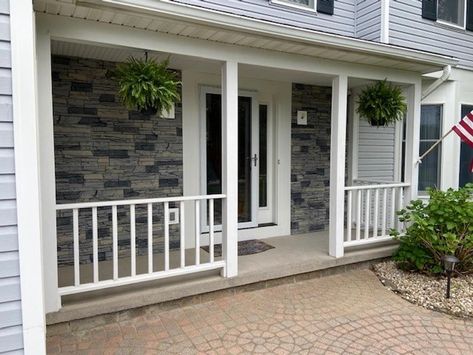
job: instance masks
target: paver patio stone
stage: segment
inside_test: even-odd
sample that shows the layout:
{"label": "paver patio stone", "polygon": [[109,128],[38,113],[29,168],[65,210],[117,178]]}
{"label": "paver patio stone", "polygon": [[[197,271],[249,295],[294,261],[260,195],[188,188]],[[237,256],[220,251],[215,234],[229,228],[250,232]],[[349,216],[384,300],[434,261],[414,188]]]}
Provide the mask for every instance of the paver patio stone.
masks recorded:
{"label": "paver patio stone", "polygon": [[370,270],[355,270],[342,274],[314,279],[247,292],[243,292],[214,299],[210,297],[207,302],[167,310],[161,306],[151,306],[119,314],[64,324],[66,331],[55,325],[48,336],[48,353],[106,354],[154,354],[158,353],[175,354],[237,354],[248,353],[293,354],[464,354],[473,353],[473,320],[459,319],[419,307],[406,301],[384,288]]}

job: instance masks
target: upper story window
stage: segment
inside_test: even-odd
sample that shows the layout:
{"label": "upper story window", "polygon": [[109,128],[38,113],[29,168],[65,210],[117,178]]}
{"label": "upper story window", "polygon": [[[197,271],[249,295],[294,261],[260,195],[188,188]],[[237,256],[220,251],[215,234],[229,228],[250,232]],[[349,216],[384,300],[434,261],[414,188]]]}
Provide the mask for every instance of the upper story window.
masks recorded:
{"label": "upper story window", "polygon": [[465,24],[465,11],[466,7],[465,4],[465,0],[438,0],[438,16],[437,14],[438,21],[443,22],[454,25],[464,28]]}
{"label": "upper story window", "polygon": [[315,11],[326,14],[333,15],[334,11],[334,0],[268,0],[272,3],[290,6],[296,8],[304,10]]}
{"label": "upper story window", "polygon": [[306,10],[316,11],[316,0],[271,0],[272,3],[280,4],[289,6]]}
{"label": "upper story window", "polygon": [[473,31],[473,0],[422,0],[422,17],[429,20],[436,21],[440,23],[445,24],[462,29]]}

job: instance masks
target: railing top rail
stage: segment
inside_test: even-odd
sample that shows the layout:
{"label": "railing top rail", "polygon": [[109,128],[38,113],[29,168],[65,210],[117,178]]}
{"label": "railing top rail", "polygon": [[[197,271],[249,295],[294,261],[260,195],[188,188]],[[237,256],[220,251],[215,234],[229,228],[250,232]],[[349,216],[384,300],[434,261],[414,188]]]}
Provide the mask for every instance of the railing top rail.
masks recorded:
{"label": "railing top rail", "polygon": [[178,202],[185,201],[201,200],[218,199],[222,199],[227,196],[223,194],[214,194],[212,195],[186,196],[176,197],[155,198],[149,199],[120,200],[112,201],[87,202],[83,203],[61,204],[56,205],[56,210],[63,210],[78,209],[98,207],[127,206],[125,205],[142,205],[152,203]]}
{"label": "railing top rail", "polygon": [[392,181],[382,180],[370,178],[356,178],[358,179],[354,179],[353,182],[369,183],[374,184],[391,184],[404,183],[401,181]]}
{"label": "railing top rail", "polygon": [[393,188],[404,187],[408,187],[411,185],[408,183],[389,183],[385,184],[367,185],[345,186],[345,191],[361,190],[374,189]]}

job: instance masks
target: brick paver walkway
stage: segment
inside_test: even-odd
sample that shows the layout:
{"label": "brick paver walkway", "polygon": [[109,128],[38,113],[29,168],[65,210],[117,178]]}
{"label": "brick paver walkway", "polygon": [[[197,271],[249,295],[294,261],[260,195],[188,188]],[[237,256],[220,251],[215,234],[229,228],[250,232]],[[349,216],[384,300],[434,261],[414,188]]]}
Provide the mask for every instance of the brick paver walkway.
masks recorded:
{"label": "brick paver walkway", "polygon": [[196,353],[221,354],[256,353],[287,354],[298,353],[309,354],[473,354],[473,321],[457,319],[410,304],[384,288],[370,270],[358,270],[337,275],[249,292],[243,292],[204,303],[164,311],[152,306],[114,316],[108,316],[85,321],[73,322],[67,327],[50,327],[48,338],[49,353],[118,354],[192,354]]}

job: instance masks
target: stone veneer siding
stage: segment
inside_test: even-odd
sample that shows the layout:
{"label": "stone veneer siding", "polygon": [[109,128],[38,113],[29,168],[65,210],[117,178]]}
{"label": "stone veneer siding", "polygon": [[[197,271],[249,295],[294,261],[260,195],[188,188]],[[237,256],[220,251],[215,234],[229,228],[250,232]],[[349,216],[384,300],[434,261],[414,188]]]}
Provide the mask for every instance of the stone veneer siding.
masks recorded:
{"label": "stone veneer siding", "polygon": [[[181,196],[183,192],[182,133],[182,109],[180,103],[176,104],[176,119],[165,119],[127,110],[117,99],[117,84],[106,76],[107,71],[114,68],[117,63],[87,59],[52,56],[52,72],[56,179],[56,199],[58,204],[67,203]],[[57,220],[58,228],[58,255],[60,264],[70,264],[72,260],[72,220],[70,212],[60,213]],[[99,208],[99,260],[111,259],[111,211]],[[81,231],[80,235],[81,263],[87,263],[92,260],[92,250],[91,211],[84,210],[80,215]],[[129,256],[129,209],[118,208],[120,257]],[[147,253],[146,214],[145,206],[137,207],[137,246],[139,255]],[[156,252],[162,250],[162,206],[156,205],[154,215]],[[171,242],[174,247],[178,241],[178,234],[174,225]]]}
{"label": "stone veneer siding", "polygon": [[[301,234],[328,229],[329,213],[329,194],[330,160],[331,114],[331,87],[324,87],[300,84],[293,84],[292,91],[292,128],[291,135],[292,145],[291,162],[291,234]],[[308,124],[304,126],[297,124],[297,113],[300,110],[308,112]]]}

